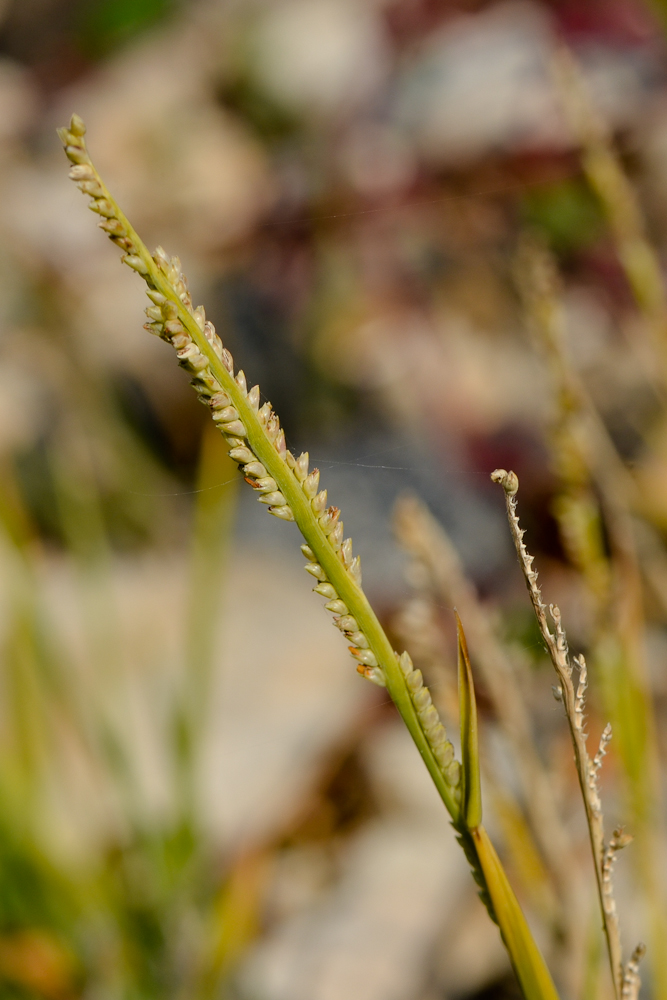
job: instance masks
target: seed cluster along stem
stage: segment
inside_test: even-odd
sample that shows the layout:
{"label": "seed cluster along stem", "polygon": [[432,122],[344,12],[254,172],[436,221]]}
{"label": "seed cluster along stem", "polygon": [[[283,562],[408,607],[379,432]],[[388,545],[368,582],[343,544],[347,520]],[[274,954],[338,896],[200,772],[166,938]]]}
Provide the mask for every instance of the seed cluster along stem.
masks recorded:
{"label": "seed cluster along stem", "polygon": [[[520,526],[516,510],[517,502],[518,478],[514,472],[498,469],[493,472],[491,478],[503,487],[510,530],[541,634],[559,681],[556,696],[563,703],[573,745],[575,764],[585,810],[594,865],[603,927],[616,1000],[636,1000],[640,984],[637,966],[645,950],[643,945],[638,945],[627,965],[623,964],[619,921],[612,885],[612,872],[617,853],[632,839],[617,829],[609,843],[605,842],[604,823],[599,790],[599,773],[611,736],[611,726],[607,725],[603,731],[597,753],[592,761],[588,752],[585,728],[585,694],[587,686],[587,667],[582,655],[571,660],[559,608],[553,604],[548,607],[556,632],[550,630],[536,572],[533,568],[534,557],[529,554],[523,540],[524,531]],[[576,687],[573,677],[573,664],[579,669]]]}
{"label": "seed cluster along stem", "polygon": [[[352,557],[352,540],[344,537],[339,508],[327,505],[327,492],[319,489],[319,470],[310,471],[307,452],[295,457],[286,447],[285,435],[269,401],[260,406],[260,387],[248,388],[244,372],[234,370],[233,359],[200,306],[194,307],[178,257],[170,257],[159,247],[152,256],[107,190],[89,158],[84,141],[85,125],[74,115],[69,127],[58,131],[69,159],[74,164],[69,175],[92,200],[89,207],[102,217],[99,225],[123,252],[123,262],[143,276],[148,288],[147,329],[175,347],[180,365],[189,373],[194,388],[229,445],[229,453],[270,513],[282,520],[295,522],[306,542],[300,547],[308,562],[305,568],[317,582],[314,590],[327,600],[326,608],[334,617],[334,623],[352,644],[348,647],[362,676],[387,689],[417,747],[449,813],[491,916],[496,920],[527,1000],[558,1000],[553,983],[520,908],[482,826],[476,739],[466,741],[466,788],[476,790],[467,800],[467,811],[462,808],[461,768],[420,670],[414,668],[408,652],[395,653],[361,586],[360,556]],[[465,725],[475,729],[474,689],[468,664]]]}
{"label": "seed cluster along stem", "polygon": [[279,486],[293,515],[293,519],[339,597],[346,605],[365,635],[383,673],[387,689],[404,721],[453,820],[457,821],[459,809],[454,793],[444,777],[422,728],[416,711],[408,693],[404,676],[397,663],[397,657],[363,590],[357,585],[336,555],[313,513],[312,509],[298,482],[257,423],[255,414],[232,376],[222,363],[189,312],[176,295],[173,288],[156,267],[152,257],[126,219],[119,210],[119,215],[141,249],[141,259],[145,262],[154,287],[176,305],[180,321],[201,352],[206,356],[213,374],[231,398],[246,429],[248,443],[253,452]]}
{"label": "seed cluster along stem", "polygon": [[[267,427],[258,418],[256,400],[250,401],[244,378],[234,377],[232,358],[223,348],[211,324],[204,321],[202,306],[194,311],[177,258],[168,259],[162,250],[152,256],[94,168],[85,146],[83,122],[75,115],[69,128],[59,133],[73,166],[70,176],[93,200],[90,207],[103,217],[100,225],[125,253],[123,261],[140,274],[162,302],[147,309],[152,330],[179,349],[179,358],[188,352],[188,341],[203,363],[192,372],[199,359],[188,357],[180,362],[196,376],[192,383],[217,416],[214,389],[219,388],[235,412],[232,420],[218,424],[232,446],[230,453],[246,469],[250,463],[236,456],[247,447],[278,491],[280,506],[269,506],[269,511],[286,520],[294,520],[306,540],[313,562],[307,567],[320,581],[319,591],[328,585],[334,592],[332,600],[342,602],[348,610],[337,621],[351,616],[356,626],[354,633],[364,644],[361,650],[351,647],[352,654],[360,659],[360,672],[386,687],[406,725],[453,820],[459,822],[458,772],[452,754],[445,753],[449,775],[435,754],[451,747],[426,688],[421,684],[423,710],[430,712],[431,732],[438,732],[438,744],[430,738],[405,677],[413,671],[409,659],[402,666],[360,586],[360,558],[343,560],[322,526],[322,510],[313,511],[314,498],[304,491],[304,484],[294,473],[295,459],[285,450],[283,433],[281,450],[267,434]],[[328,508],[334,521],[340,512],[335,508]],[[210,384],[201,386],[203,368]],[[274,493],[259,497],[266,502]]]}

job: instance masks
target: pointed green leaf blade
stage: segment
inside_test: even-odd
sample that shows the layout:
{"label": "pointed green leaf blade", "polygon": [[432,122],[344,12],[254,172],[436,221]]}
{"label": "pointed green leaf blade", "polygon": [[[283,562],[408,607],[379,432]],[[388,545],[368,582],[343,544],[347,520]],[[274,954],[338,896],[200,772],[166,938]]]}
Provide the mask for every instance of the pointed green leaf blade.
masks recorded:
{"label": "pointed green leaf blade", "polygon": [[525,1000],[558,1000],[558,995],[549,971],[535,942],[499,859],[484,827],[480,826],[471,832],[496,919]]}
{"label": "pointed green leaf blade", "polygon": [[482,818],[482,810],[476,705],[472,674],[465,635],[458,613],[456,612],[458,647],[458,676],[461,740],[462,764],[462,817],[467,828],[471,830],[480,825]]}

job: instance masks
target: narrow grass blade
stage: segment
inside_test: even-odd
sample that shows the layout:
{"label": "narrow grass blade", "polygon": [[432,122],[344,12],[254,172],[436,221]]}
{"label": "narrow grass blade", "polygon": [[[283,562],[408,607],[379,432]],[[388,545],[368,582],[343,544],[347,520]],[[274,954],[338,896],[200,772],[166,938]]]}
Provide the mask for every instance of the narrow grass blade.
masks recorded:
{"label": "narrow grass blade", "polygon": [[467,828],[471,830],[479,826],[482,819],[482,809],[476,704],[472,673],[465,635],[458,613],[456,613],[458,648],[458,672],[462,767],[462,817]]}
{"label": "narrow grass blade", "polygon": [[484,828],[480,826],[470,831],[501,934],[525,1000],[558,1000],[558,995],[553,981],[529,928],[494,848]]}

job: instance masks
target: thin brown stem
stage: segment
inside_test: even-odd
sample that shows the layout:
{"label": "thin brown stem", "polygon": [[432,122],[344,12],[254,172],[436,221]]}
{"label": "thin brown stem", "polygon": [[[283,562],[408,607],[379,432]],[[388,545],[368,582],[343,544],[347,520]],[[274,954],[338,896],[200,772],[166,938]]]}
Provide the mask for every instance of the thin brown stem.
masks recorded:
{"label": "thin brown stem", "polygon": [[[570,660],[566,635],[562,625],[560,611],[556,605],[550,605],[548,610],[555,626],[552,633],[547,618],[547,607],[543,601],[537,573],[533,568],[534,557],[530,555],[523,541],[524,531],[520,526],[516,510],[517,503],[518,477],[512,472],[496,469],[490,478],[503,486],[510,530],[541,634],[559,681],[558,696],[562,699],[571,736],[577,773],[585,810],[595,870],[603,926],[616,1000],[620,1000],[628,973],[638,977],[638,972],[631,970],[632,958],[625,969],[623,965],[619,921],[613,891],[611,875],[616,851],[624,845],[616,834],[609,844],[605,842],[603,817],[599,792],[599,771],[606,748],[611,736],[611,727],[605,727],[597,754],[593,760],[589,757],[585,727],[585,695],[587,683],[586,663],[582,656]],[[577,667],[578,675],[575,682],[573,664]]]}

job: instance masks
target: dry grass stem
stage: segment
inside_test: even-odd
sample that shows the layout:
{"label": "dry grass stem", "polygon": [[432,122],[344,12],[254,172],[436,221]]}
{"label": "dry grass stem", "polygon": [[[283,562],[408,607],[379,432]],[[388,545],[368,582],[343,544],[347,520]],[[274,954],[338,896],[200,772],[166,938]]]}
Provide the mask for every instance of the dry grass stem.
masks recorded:
{"label": "dry grass stem", "polygon": [[614,726],[618,756],[626,773],[625,791],[637,841],[634,862],[649,902],[652,970],[658,996],[667,996],[667,965],[661,945],[667,928],[660,842],[662,826],[662,789],[659,773],[659,752],[645,652],[644,584],[664,619],[667,610],[666,559],[662,538],[640,516],[643,501],[634,478],[624,464],[568,352],[565,321],[559,277],[553,259],[543,244],[529,237],[522,240],[515,271],[530,328],[547,362],[555,393],[556,415],[547,434],[560,487],[553,506],[566,554],[582,576],[590,597],[593,621],[590,647],[605,706]]}
{"label": "dry grass stem", "polygon": [[619,829],[609,842],[605,842],[604,823],[599,790],[599,772],[611,735],[611,727],[606,725],[597,751],[592,761],[588,753],[585,726],[585,697],[587,685],[587,668],[583,656],[570,658],[566,635],[562,625],[560,610],[553,603],[548,609],[554,625],[554,633],[550,629],[533,561],[523,541],[524,531],[520,526],[516,510],[517,504],[518,478],[515,473],[499,469],[492,474],[491,479],[503,487],[510,530],[541,634],[559,681],[557,696],[563,703],[573,745],[575,763],[586,815],[598,889],[598,893],[611,972],[617,1000],[621,997],[626,983],[638,979],[637,964],[644,950],[642,945],[637,948],[627,966],[623,965],[619,921],[613,893],[612,871],[617,851],[627,844],[628,840]]}
{"label": "dry grass stem", "polygon": [[[624,580],[632,582],[633,601],[641,601],[639,580],[640,568],[637,552],[635,519],[632,512],[640,510],[642,505],[637,484],[621,458],[587,389],[567,353],[566,344],[565,315],[562,307],[560,283],[554,260],[544,245],[532,236],[524,236],[516,260],[515,277],[523,301],[530,330],[545,358],[555,391],[557,412],[550,434],[556,470],[570,489],[589,489],[594,486],[597,492],[592,501],[600,504],[613,555],[623,566]],[[659,557],[665,558],[664,545],[652,530],[642,552],[651,550],[653,567]],[[592,588],[599,593],[609,591],[609,576],[603,569],[595,581],[591,580]],[[667,599],[664,588],[652,587],[654,597],[667,613]],[[589,573],[593,560],[582,560],[581,572]]]}

